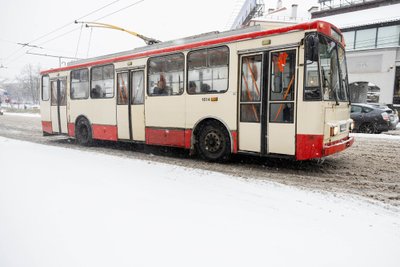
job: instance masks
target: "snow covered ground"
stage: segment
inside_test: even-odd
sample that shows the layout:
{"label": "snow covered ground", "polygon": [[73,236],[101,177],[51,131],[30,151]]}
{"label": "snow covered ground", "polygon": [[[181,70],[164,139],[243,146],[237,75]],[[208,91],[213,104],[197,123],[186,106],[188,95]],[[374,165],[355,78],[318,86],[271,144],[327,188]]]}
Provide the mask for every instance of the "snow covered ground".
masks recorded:
{"label": "snow covered ground", "polygon": [[147,161],[123,158],[95,153],[42,145],[8,139],[0,137],[0,267],[21,266],[172,266],[323,266],[400,266],[400,211],[394,208],[388,209],[377,204],[347,196],[305,191],[274,183],[234,177],[216,173]]}
{"label": "snow covered ground", "polygon": [[3,113],[10,116],[14,116],[29,117],[34,117],[34,118],[42,116],[38,113],[17,113],[9,112],[5,112]]}
{"label": "snow covered ground", "polygon": [[351,136],[358,138],[362,138],[377,139],[395,140],[400,140],[400,135],[391,135],[390,132],[388,133],[374,134],[356,133],[350,133],[350,137]]}

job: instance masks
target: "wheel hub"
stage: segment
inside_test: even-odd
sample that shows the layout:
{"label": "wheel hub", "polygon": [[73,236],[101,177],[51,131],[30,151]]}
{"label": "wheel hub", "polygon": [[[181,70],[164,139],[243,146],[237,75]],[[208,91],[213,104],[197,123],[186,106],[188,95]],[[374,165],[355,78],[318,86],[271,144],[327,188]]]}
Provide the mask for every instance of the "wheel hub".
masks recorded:
{"label": "wheel hub", "polygon": [[222,145],[221,137],[216,133],[216,132],[212,131],[208,133],[205,138],[205,146],[206,150],[212,153],[216,152],[221,149]]}

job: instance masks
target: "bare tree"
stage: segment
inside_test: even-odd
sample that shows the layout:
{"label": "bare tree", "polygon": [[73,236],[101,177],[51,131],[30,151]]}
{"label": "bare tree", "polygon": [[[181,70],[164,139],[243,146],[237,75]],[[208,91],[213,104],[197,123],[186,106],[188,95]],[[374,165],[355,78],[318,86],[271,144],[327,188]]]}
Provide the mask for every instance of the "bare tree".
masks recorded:
{"label": "bare tree", "polygon": [[34,104],[39,104],[39,97],[40,75],[40,66],[35,66],[35,67],[31,64],[27,64],[22,68],[20,75],[15,79],[19,82],[19,86],[18,98],[24,101],[28,101]]}

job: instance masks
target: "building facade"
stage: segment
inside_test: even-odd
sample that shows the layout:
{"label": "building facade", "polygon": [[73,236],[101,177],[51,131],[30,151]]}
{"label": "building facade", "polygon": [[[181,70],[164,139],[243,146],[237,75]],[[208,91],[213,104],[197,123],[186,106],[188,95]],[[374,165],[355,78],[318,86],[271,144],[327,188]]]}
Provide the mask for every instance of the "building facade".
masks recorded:
{"label": "building facade", "polygon": [[347,5],[322,9],[311,14],[313,19],[319,19],[328,21],[340,27],[343,33],[346,43],[350,89],[357,91],[367,91],[366,99],[360,98],[358,102],[370,102],[400,105],[400,12],[400,1],[386,1],[378,0],[376,1],[356,1]]}
{"label": "building facade", "polygon": [[371,102],[400,105],[400,0],[330,0],[298,1],[288,0],[286,1],[277,1],[277,6],[268,10],[262,18],[255,18],[246,25],[256,25],[261,24],[265,27],[275,27],[302,22],[308,20],[322,20],[332,23],[341,29],[345,37],[350,88],[357,97],[353,102]]}

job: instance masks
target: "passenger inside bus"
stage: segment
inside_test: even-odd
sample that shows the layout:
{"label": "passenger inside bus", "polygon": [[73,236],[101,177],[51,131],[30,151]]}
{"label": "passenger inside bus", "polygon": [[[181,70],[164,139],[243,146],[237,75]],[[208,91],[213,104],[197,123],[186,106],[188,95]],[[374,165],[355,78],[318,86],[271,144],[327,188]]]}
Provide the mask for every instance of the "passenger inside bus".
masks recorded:
{"label": "passenger inside bus", "polygon": [[210,85],[206,83],[201,83],[201,88],[200,88],[202,93],[205,93],[210,91]]}
{"label": "passenger inside bus", "polygon": [[171,90],[171,88],[166,85],[166,81],[164,76],[162,75],[160,75],[160,80],[158,81],[156,86],[154,87],[153,92],[154,95],[169,95]]}
{"label": "passenger inside bus", "polygon": [[95,88],[92,88],[91,94],[91,98],[99,98],[101,97],[101,93],[102,89],[100,85],[96,84],[98,85],[95,85]]}
{"label": "passenger inside bus", "polygon": [[197,86],[195,82],[194,81],[190,81],[189,83],[188,92],[190,94],[195,94],[197,89]]}

